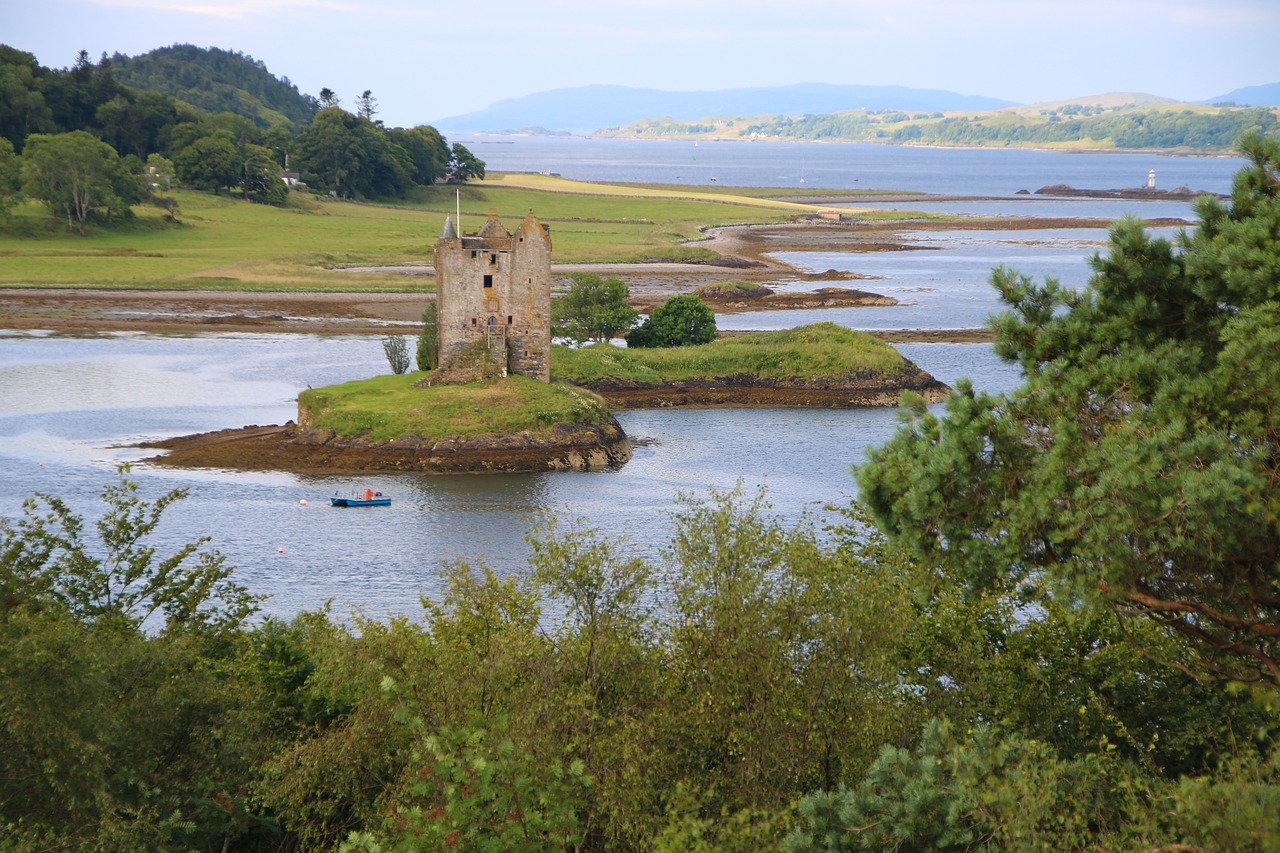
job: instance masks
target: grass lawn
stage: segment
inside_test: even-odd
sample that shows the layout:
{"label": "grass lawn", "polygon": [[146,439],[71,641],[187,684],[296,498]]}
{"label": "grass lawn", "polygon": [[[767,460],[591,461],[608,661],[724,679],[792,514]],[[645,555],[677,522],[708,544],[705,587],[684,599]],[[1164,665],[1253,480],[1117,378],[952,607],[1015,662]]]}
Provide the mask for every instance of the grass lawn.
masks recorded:
{"label": "grass lawn", "polygon": [[546,384],[520,375],[461,386],[414,387],[423,373],[383,376],[305,391],[299,395],[299,407],[309,412],[315,427],[332,430],[345,437],[367,435],[371,440],[387,441],[407,434],[437,439],[452,437],[469,438],[484,435],[506,435],[527,432],[535,437],[548,433],[554,424],[598,424],[610,417],[601,400],[594,394],[562,384]]}
{"label": "grass lawn", "polygon": [[581,385],[612,378],[647,383],[705,379],[746,374],[766,379],[838,379],[865,372],[891,376],[906,364],[896,349],[870,336],[825,321],[795,329],[722,338],[706,345],[670,348],[632,349],[597,343],[583,348],[554,347],[552,354],[552,379]]}
{"label": "grass lawn", "polygon": [[91,226],[87,238],[73,234],[43,206],[33,203],[18,206],[0,228],[0,286],[256,290],[406,291],[422,288],[422,281],[391,275],[346,275],[331,267],[428,262],[445,218],[461,202],[463,231],[477,231],[492,208],[512,230],[530,208],[551,228],[556,263],[623,262],[654,258],[691,259],[710,255],[709,250],[679,245],[698,236],[705,225],[778,222],[813,207],[734,193],[731,188],[674,188],[587,184],[538,175],[500,175],[456,189],[450,186],[424,188],[397,205],[315,200],[295,194],[290,208],[280,209],[201,192],[178,191],[179,224],[165,223],[158,208],[139,207],[135,222],[120,227]]}

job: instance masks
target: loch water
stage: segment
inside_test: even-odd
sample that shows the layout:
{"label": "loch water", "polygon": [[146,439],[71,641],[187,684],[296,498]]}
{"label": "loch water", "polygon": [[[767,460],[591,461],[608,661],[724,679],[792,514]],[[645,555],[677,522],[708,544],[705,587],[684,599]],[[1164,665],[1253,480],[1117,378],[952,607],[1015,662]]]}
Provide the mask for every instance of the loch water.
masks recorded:
{"label": "loch water", "polygon": [[[832,517],[824,507],[846,505],[857,493],[851,468],[896,429],[897,413],[891,410],[702,409],[625,411],[617,417],[636,444],[634,459],[615,471],[483,476],[384,476],[369,484],[395,496],[392,507],[333,509],[327,496],[365,485],[365,480],[270,473],[176,470],[136,465],[133,472],[147,498],[181,486],[190,496],[170,508],[155,542],[162,553],[203,535],[236,566],[238,580],[267,598],[263,611],[285,617],[332,602],[337,615],[357,609],[372,617],[420,613],[419,596],[438,597],[443,567],[455,560],[482,562],[501,572],[516,571],[527,564],[529,531],[549,524],[588,526],[657,560],[669,538],[676,495],[765,488],[776,513],[788,523]],[[289,335],[108,335],[71,337],[4,330],[0,317],[0,516],[18,516],[24,500],[39,491],[60,497],[90,520],[99,511],[98,494],[121,462],[135,462],[145,454],[127,446],[141,440],[251,424],[280,423],[294,417],[297,391],[387,371],[378,339]],[[720,318],[721,328],[782,328],[827,319],[856,328],[972,328],[999,308],[987,283],[991,267],[1001,262],[1038,277],[1050,275],[1076,286],[1088,279],[1088,256],[1102,248],[1106,230],[1088,227],[1064,232],[928,232],[910,236],[922,248],[871,255],[816,254],[785,258],[808,270],[846,269],[875,277],[864,288],[895,295],[903,304],[895,308],[730,315]],[[994,196],[1054,183],[1112,187],[1121,173],[1179,173],[1179,184],[1225,193],[1238,160],[1125,155],[1047,155],[1042,152],[932,152],[931,178],[916,175],[923,161],[915,150],[873,146],[725,143],[733,157],[714,161],[720,182],[763,185],[804,173],[811,185],[841,186],[830,175],[858,173],[865,185]],[[492,170],[521,168],[595,180],[678,182],[689,170],[679,143],[516,139],[473,148]],[[981,344],[911,344],[898,347],[908,357],[949,385],[966,376],[980,389],[1001,393],[1019,385],[1019,373]],[[932,186],[937,174],[965,173],[964,180]]]}

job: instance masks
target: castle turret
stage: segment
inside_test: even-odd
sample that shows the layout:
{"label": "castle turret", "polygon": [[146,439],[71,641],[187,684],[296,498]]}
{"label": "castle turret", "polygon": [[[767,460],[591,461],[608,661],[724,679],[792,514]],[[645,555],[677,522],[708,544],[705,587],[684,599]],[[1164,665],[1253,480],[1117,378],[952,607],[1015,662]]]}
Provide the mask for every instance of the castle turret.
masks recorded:
{"label": "castle turret", "polygon": [[549,231],[530,211],[514,235],[507,231],[493,211],[477,234],[458,236],[451,219],[447,217],[434,252],[441,373],[454,381],[467,381],[491,374],[494,367],[549,382],[551,247]]}

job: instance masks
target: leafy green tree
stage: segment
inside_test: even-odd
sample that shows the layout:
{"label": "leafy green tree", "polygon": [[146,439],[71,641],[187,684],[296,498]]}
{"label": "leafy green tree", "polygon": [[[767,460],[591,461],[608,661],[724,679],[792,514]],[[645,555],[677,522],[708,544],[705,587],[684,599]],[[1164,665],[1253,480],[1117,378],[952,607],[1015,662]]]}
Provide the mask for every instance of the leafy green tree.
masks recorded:
{"label": "leafy green tree", "polygon": [[466,850],[515,851],[579,850],[584,836],[577,810],[591,781],[581,760],[569,761],[566,766],[542,766],[505,733],[506,718],[501,715],[489,724],[476,723],[459,730],[446,729],[424,737],[415,749],[412,760],[421,767],[404,803],[398,804],[387,820],[387,833],[394,851],[444,850],[453,847]]}
{"label": "leafy green tree", "polygon": [[1148,236],[1137,221],[1123,221],[1112,230],[1110,252],[1091,261],[1096,272],[1084,292],[1070,293],[1051,280],[1040,286],[1008,270],[997,270],[992,280],[1011,310],[994,321],[998,354],[1023,366],[1025,385],[1010,395],[977,394],[964,382],[948,401],[946,418],[934,417],[917,401],[908,424],[858,472],[863,495],[886,532],[926,561],[944,563],[976,595],[1005,584],[1047,576],[1061,587],[1128,618],[1141,617],[1188,641],[1200,656],[1166,661],[1196,674],[1280,683],[1280,581],[1274,556],[1280,552],[1280,505],[1274,500],[1280,431],[1280,247],[1280,141],[1255,135],[1244,138],[1240,149],[1251,162],[1235,178],[1230,206],[1209,198],[1198,203],[1201,225],[1172,243]]}
{"label": "leafy green tree", "polygon": [[14,152],[12,144],[6,139],[0,138],[0,217],[6,215],[9,209],[16,201],[21,188],[21,161]]}
{"label": "leafy green tree", "polygon": [[122,154],[132,153],[141,159],[161,149],[161,141],[167,130],[181,121],[181,114],[176,101],[168,96],[156,93],[130,93],[107,102],[98,107],[95,118],[95,122],[100,136]]}
{"label": "leafy green tree", "polygon": [[28,138],[23,157],[22,187],[25,194],[48,205],[56,216],[66,215],[69,231],[78,225],[80,235],[85,236],[85,226],[96,213],[108,217],[126,215],[130,205],[141,201],[141,184],[137,175],[130,174],[112,148],[85,131],[75,131],[70,133],[54,135],[35,134]]}
{"label": "leafy green tree", "polygon": [[146,160],[145,173],[147,180],[153,184],[155,190],[167,190],[172,188],[175,182],[176,168],[172,161],[159,154],[152,153]]}
{"label": "leafy green tree", "polygon": [[281,205],[288,199],[288,189],[283,180],[279,175],[280,168],[270,150],[262,146],[250,144],[244,147],[242,174],[242,188],[246,199],[262,204]]}
{"label": "leafy green tree", "polygon": [[574,273],[571,277],[572,283],[568,292],[554,301],[552,313],[554,334],[580,342],[589,341],[606,342],[631,328],[639,312],[626,303],[630,291],[624,280],[612,276],[603,280],[598,274]]}
{"label": "leafy green tree", "polygon": [[[257,598],[228,579],[232,571],[219,553],[200,551],[207,539],[188,544],[161,561],[148,543],[167,507],[186,496],[186,490],[175,489],[153,501],[140,499],[138,482],[129,479],[127,465],[121,469],[121,482],[104,487],[102,497],[108,511],[94,526],[106,554],[98,557],[83,536],[84,521],[59,498],[41,494],[25,503],[26,515],[15,525],[0,518],[5,571],[0,589],[11,598],[35,606],[53,602],[85,622],[120,623],[136,630],[157,620],[165,631],[189,627],[229,629],[240,626],[256,609]],[[47,514],[37,514],[41,505],[47,507]]]}
{"label": "leafy green tree", "polygon": [[41,839],[53,849],[138,849],[251,847],[254,836],[274,834],[270,822],[254,811],[243,788],[253,764],[270,752],[270,709],[261,704],[253,673],[239,663],[239,633],[258,601],[231,581],[220,557],[196,541],[163,558],[150,543],[164,511],[184,493],[174,490],[153,502],[140,499],[137,484],[125,476],[102,491],[107,511],[95,525],[96,543],[84,536],[84,522],[59,499],[41,495],[27,503],[22,519],[0,521],[0,741],[0,822],[7,838]]}
{"label": "leafy green tree", "polygon": [[33,133],[50,133],[58,129],[43,93],[44,72],[32,54],[18,51],[0,43],[0,136],[8,140],[15,151],[21,151],[27,136]]}
{"label": "leafy green tree", "polygon": [[202,189],[210,189],[219,194],[223,188],[230,188],[240,184],[243,178],[242,160],[235,143],[225,134],[200,137],[176,153],[172,159],[180,182]]}
{"label": "leafy green tree", "polygon": [[373,117],[377,112],[378,100],[372,96],[371,90],[364,90],[356,102],[357,108],[356,114],[361,118],[373,123]]}
{"label": "leafy green tree", "polygon": [[64,132],[94,129],[97,108],[111,97],[99,99],[100,92],[95,89],[96,68],[86,51],[81,50],[77,55],[75,62],[69,73],[50,73],[40,82],[46,103],[52,113],[56,130]]}
{"label": "leafy green tree", "polygon": [[430,186],[446,177],[450,160],[450,149],[443,136],[433,127],[424,125],[415,127],[408,130],[397,128],[388,131],[391,141],[406,152],[411,163],[411,179],[421,186]]}
{"label": "leafy green tree", "polygon": [[424,309],[422,320],[422,328],[419,334],[416,351],[416,362],[418,370],[426,372],[437,369],[439,362],[439,347],[438,306],[436,301],[430,301]]}
{"label": "leafy green tree", "polygon": [[714,312],[693,293],[674,297],[655,309],[651,316],[627,336],[628,346],[643,347],[671,347],[709,343],[716,338],[717,331]]}
{"label": "leafy green tree", "polygon": [[342,197],[384,197],[402,195],[415,184],[410,176],[414,168],[409,154],[394,143],[386,131],[370,122],[335,107],[320,110],[310,125],[299,135],[295,148],[295,157],[307,183],[318,188],[329,190]]}
{"label": "leafy green tree", "polygon": [[485,163],[474,155],[469,149],[459,143],[454,143],[451,149],[450,168],[451,179],[461,182],[465,182],[474,178],[483,180],[485,176]]}
{"label": "leafy green tree", "polygon": [[800,805],[801,825],[787,840],[787,851],[930,850],[967,851],[981,849],[1059,850],[1092,848],[1104,841],[1119,850],[1146,839],[1146,826],[1140,817],[1146,806],[1142,784],[1131,767],[1108,755],[1063,762],[1048,745],[1015,735],[999,739],[988,727],[978,727],[965,739],[946,721],[933,721],[926,725],[918,751],[887,746],[859,784],[834,794],[808,796]]}
{"label": "leafy green tree", "polygon": [[664,671],[673,679],[664,702],[671,716],[660,723],[680,729],[679,765],[667,771],[674,778],[695,779],[694,768],[715,768],[720,802],[732,809],[780,806],[799,792],[837,784],[849,771],[869,763],[879,744],[899,736],[903,717],[898,711],[908,698],[897,689],[892,652],[901,624],[902,592],[882,569],[855,552],[836,553],[823,548],[808,522],[789,529],[770,515],[763,493],[744,501],[738,493],[714,494],[708,503],[684,497],[671,547],[674,559],[669,639],[671,659]]}

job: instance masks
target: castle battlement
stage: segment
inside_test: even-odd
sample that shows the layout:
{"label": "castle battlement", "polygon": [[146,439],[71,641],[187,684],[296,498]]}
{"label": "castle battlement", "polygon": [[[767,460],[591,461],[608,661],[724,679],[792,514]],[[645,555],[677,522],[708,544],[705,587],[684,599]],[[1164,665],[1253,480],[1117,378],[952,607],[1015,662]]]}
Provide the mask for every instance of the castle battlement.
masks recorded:
{"label": "castle battlement", "polygon": [[548,382],[550,377],[551,240],[548,227],[540,223],[530,211],[514,234],[507,231],[493,211],[478,233],[459,236],[448,218],[433,251],[436,274],[440,372],[455,381],[467,381],[497,372],[511,372]]}

